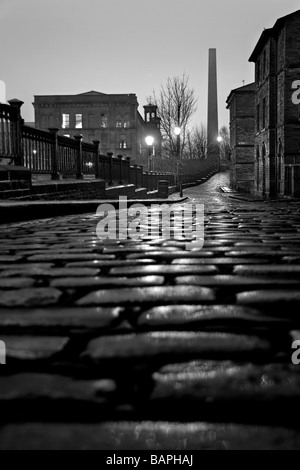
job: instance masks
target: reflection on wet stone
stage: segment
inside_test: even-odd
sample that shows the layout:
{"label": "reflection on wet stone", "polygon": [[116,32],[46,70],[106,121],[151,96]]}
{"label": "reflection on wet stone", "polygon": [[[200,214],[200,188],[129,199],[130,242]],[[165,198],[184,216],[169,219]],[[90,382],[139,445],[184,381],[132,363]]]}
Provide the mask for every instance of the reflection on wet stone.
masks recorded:
{"label": "reflection on wet stone", "polygon": [[191,201],[205,204],[205,242],[202,251],[187,251],[182,240],[160,240],[149,237],[143,240],[99,240],[95,232],[97,220],[95,214],[78,215],[6,225],[0,236],[0,341],[6,342],[7,364],[0,379],[0,400],[3,425],[0,430],[0,450],[21,448],[193,450],[198,449],[298,449],[300,441],[298,403],[300,388],[300,368],[291,364],[292,342],[300,339],[299,295],[300,273],[300,208],[297,202],[256,202],[238,200],[219,193],[219,187],[228,186],[228,174],[220,173],[203,185],[185,190]]}

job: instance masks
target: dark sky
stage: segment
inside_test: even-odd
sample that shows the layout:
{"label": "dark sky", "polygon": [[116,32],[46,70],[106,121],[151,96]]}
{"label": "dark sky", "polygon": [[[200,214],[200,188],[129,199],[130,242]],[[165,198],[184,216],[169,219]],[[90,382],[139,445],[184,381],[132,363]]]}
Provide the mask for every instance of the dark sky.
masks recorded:
{"label": "dark sky", "polygon": [[76,94],[94,89],[106,93],[136,93],[141,106],[145,103],[145,99],[170,76],[187,74],[198,98],[198,109],[193,123],[206,122],[208,49],[217,47],[220,125],[228,123],[228,113],[225,107],[225,101],[231,89],[253,80],[253,64],[248,64],[248,59],[263,29],[273,26],[276,19],[300,8],[299,0],[90,0],[0,0],[0,45],[1,49],[0,78],[6,81],[8,99],[17,98],[25,101],[23,113],[26,120],[33,120],[32,100],[34,94]]}

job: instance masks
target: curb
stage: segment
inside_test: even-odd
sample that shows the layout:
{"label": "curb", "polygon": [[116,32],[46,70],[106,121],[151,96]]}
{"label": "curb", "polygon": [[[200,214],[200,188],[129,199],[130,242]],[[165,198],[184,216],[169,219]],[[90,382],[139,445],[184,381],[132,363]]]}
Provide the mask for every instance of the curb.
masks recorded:
{"label": "curb", "polygon": [[[103,199],[105,200],[77,201],[70,201],[66,202],[58,201],[43,201],[21,202],[14,202],[0,203],[0,225],[19,222],[32,221],[30,220],[45,219],[55,217],[88,213],[95,213],[100,204],[111,204],[118,210],[119,200]],[[154,204],[179,204],[187,200],[189,198],[186,197],[175,200],[165,199],[133,199],[127,201],[127,205],[142,204],[146,206],[150,206]]]}

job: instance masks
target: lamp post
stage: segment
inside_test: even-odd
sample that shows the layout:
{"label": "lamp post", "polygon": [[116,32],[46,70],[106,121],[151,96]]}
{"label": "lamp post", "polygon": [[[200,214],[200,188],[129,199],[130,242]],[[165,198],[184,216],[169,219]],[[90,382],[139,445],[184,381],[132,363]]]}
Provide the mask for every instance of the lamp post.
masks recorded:
{"label": "lamp post", "polygon": [[154,137],[149,135],[150,136],[147,136],[145,140],[147,145],[148,145],[149,150],[148,157],[148,169],[149,171],[153,171],[153,167],[152,163],[153,157],[153,153]]}
{"label": "lamp post", "polygon": [[177,181],[179,184],[180,192],[180,196],[183,197],[182,185],[181,178],[179,173],[179,169],[180,151],[180,141],[181,129],[178,125],[174,130],[174,134],[177,136],[176,147],[176,157],[177,175]]}
{"label": "lamp post", "polygon": [[223,138],[219,135],[217,138],[217,141],[219,145],[218,163],[218,170],[221,171],[221,143],[223,142]]}

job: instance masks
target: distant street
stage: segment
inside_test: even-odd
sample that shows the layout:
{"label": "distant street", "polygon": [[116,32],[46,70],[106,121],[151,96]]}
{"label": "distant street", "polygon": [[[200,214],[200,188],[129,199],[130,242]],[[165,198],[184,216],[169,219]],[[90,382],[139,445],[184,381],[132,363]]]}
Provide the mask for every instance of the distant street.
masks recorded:
{"label": "distant street", "polygon": [[[230,186],[230,176],[229,172],[223,172],[217,174],[210,179],[205,183],[200,186],[193,187],[188,189],[184,189],[184,196],[189,197],[192,202],[196,202],[204,204],[207,208],[212,207],[216,205],[220,208],[220,206],[226,206],[227,202],[227,198],[220,192],[220,188],[224,186]],[[177,192],[175,195],[171,196],[171,199],[179,197]]]}

